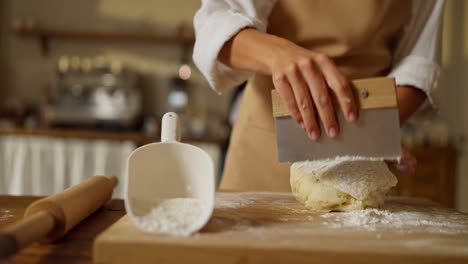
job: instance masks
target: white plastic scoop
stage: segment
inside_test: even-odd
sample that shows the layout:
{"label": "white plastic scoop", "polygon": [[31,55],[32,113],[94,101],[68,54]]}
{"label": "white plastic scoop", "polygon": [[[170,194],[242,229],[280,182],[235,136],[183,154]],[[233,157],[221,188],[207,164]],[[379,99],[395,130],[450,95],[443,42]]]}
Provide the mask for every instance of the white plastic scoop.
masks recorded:
{"label": "white plastic scoop", "polygon": [[215,190],[214,166],[210,157],[204,150],[189,144],[180,143],[180,134],[179,119],[177,114],[169,112],[163,115],[161,133],[161,143],[154,143],[145,145],[137,149],[129,156],[127,166],[127,187],[125,201],[126,211],[135,225],[147,233],[162,233],[172,235],[188,235],[201,229],[208,221],[213,211]]}

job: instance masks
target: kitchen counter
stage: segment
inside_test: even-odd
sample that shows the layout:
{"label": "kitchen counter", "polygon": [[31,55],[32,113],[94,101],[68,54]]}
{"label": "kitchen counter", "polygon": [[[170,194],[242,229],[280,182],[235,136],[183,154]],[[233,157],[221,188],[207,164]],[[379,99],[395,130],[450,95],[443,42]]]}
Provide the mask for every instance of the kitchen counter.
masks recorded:
{"label": "kitchen counter", "polygon": [[[55,244],[35,244],[25,249],[18,254],[11,258],[9,263],[92,263],[92,250],[94,238],[100,233],[119,219],[125,214],[123,200],[112,200],[107,205],[96,212],[80,224],[63,238]],[[27,206],[34,201],[42,197],[22,196],[14,196],[0,195],[0,229],[11,223],[21,219]]]}

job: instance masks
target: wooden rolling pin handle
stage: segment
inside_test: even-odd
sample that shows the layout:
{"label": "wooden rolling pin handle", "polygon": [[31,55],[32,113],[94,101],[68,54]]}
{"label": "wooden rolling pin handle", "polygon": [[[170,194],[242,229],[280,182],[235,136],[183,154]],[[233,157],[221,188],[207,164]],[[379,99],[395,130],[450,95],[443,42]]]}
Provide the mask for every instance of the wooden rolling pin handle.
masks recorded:
{"label": "wooden rolling pin handle", "polygon": [[0,259],[5,258],[15,253],[20,249],[26,246],[32,242],[37,241],[43,238],[53,229],[54,225],[54,219],[52,215],[45,211],[41,211],[27,218],[21,220],[13,225],[8,227],[0,233]]}
{"label": "wooden rolling pin handle", "polygon": [[6,233],[0,233],[0,260],[5,259],[14,254],[18,251],[18,247],[15,239],[13,235]]}
{"label": "wooden rolling pin handle", "polygon": [[99,208],[111,198],[113,189],[118,183],[117,178],[113,176],[109,177],[105,176],[95,176],[78,185],[71,187],[62,192],[37,201],[32,204],[27,208],[24,219],[8,227],[0,233],[0,259],[5,258],[15,253],[22,248],[35,241],[39,241],[44,240],[53,241],[59,238],[80,222]]}
{"label": "wooden rolling pin handle", "polygon": [[118,181],[115,176],[94,176],[79,184],[71,187],[62,192],[37,201],[31,204],[25,211],[25,218],[39,211],[47,211],[55,218],[55,224],[53,230],[47,235],[47,240],[52,242],[60,238],[72,228],[99,208],[109,200],[111,200],[113,188],[117,185]]}

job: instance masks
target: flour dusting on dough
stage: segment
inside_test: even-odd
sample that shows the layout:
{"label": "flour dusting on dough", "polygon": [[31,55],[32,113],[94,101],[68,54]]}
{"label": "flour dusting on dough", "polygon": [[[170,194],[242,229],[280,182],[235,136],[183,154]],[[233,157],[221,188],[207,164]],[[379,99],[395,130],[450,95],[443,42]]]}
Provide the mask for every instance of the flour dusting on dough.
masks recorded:
{"label": "flour dusting on dough", "polygon": [[351,210],[362,209],[368,207],[376,207],[382,204],[384,196],[389,189],[397,184],[397,179],[390,171],[384,161],[359,157],[339,157],[334,159],[300,162],[292,164],[291,169],[291,186],[296,198],[310,208],[320,211],[341,210]]}

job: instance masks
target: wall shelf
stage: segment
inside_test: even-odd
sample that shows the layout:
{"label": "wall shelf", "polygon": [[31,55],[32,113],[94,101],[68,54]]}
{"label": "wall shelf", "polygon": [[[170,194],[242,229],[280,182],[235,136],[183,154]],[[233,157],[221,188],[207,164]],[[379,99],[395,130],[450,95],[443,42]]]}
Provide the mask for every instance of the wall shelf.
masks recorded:
{"label": "wall shelf", "polygon": [[[142,145],[160,141],[155,139],[147,137],[143,133],[135,131],[106,131],[95,129],[76,129],[54,128],[39,128],[35,129],[19,128],[12,128],[8,129],[2,128],[0,131],[0,136],[36,136],[51,137],[67,139],[73,138],[89,140],[95,140],[100,139],[120,141],[133,141],[138,145]],[[219,138],[209,137],[194,138],[190,137],[182,137],[182,141],[185,143],[208,143],[220,145],[224,143],[224,140]]]}
{"label": "wall shelf", "polygon": [[193,33],[188,30],[188,26],[184,25],[180,25],[178,32],[174,34],[160,34],[153,32],[122,31],[112,30],[98,30],[68,29],[52,28],[44,27],[36,23],[32,23],[20,22],[12,27],[12,32],[20,36],[31,37],[37,38],[40,42],[41,48],[41,53],[45,56],[49,54],[50,50],[50,41],[53,39],[59,39],[83,41],[117,41],[163,44],[176,44],[184,46],[191,46],[194,44],[195,40]]}

